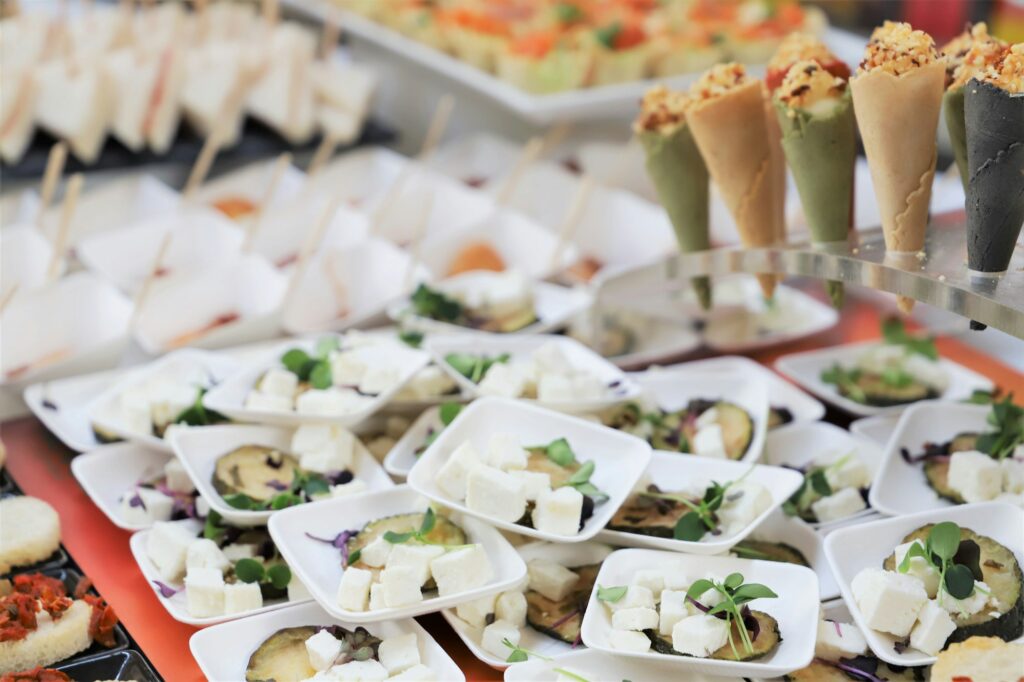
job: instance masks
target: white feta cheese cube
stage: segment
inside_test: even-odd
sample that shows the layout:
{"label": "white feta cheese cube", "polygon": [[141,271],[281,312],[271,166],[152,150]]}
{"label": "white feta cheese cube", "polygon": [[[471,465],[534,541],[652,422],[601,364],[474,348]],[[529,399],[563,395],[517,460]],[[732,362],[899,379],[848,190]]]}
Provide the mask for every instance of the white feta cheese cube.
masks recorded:
{"label": "white feta cheese cube", "polygon": [[982,611],[991,601],[991,590],[985,582],[975,581],[975,589],[972,594],[963,599],[954,598],[944,590],[940,591],[937,597],[937,601],[940,606],[952,615],[959,618],[966,618]]}
{"label": "white feta cheese cube", "polygon": [[974,451],[955,452],[951,457],[948,472],[948,480],[950,488],[959,493],[967,503],[974,503],[992,500],[1002,492],[1003,470],[997,461],[988,455]]}
{"label": "white feta cheese cube", "polygon": [[168,383],[156,387],[153,392],[150,410],[153,423],[160,426],[167,426],[173,422],[187,409],[195,403],[197,396],[197,390],[195,386],[176,383]]}
{"label": "white feta cheese cube", "polygon": [[635,585],[629,585],[624,594],[617,602],[605,602],[613,612],[624,609],[635,608],[655,608],[655,602],[653,594],[648,588]]}
{"label": "white feta cheese cube", "polygon": [[663,635],[671,635],[676,623],[683,619],[692,615],[686,597],[686,590],[666,590],[661,593],[659,620],[659,633]]}
{"label": "white feta cheese cube", "polygon": [[190,571],[184,580],[186,597],[186,606],[190,615],[197,618],[209,617],[223,615],[225,608],[225,585],[221,571],[210,568],[197,568]]}
{"label": "white feta cheese cube", "polygon": [[195,506],[197,517],[205,519],[209,514],[211,510],[208,502],[201,496],[195,498]]}
{"label": "white feta cheese cube", "polygon": [[674,565],[661,569],[663,577],[663,589],[670,590],[674,590],[686,592],[695,579],[687,574],[684,567],[678,565]]}
{"label": "white feta cheese cube", "polygon": [[356,438],[353,433],[342,427],[331,425],[308,424],[300,426],[293,434],[291,444],[291,451],[300,456],[302,468],[325,473],[332,471],[342,471],[351,468],[355,452]]}
{"label": "white feta cheese cube", "polygon": [[380,662],[386,669],[390,675],[394,675],[421,663],[417,636],[415,632],[392,636],[383,639],[378,648],[378,658]]}
{"label": "white feta cheese cube", "polygon": [[907,356],[903,363],[903,369],[921,382],[931,387],[941,394],[949,387],[949,375],[939,362],[915,353]]}
{"label": "white feta cheese cube", "polygon": [[[915,556],[910,559],[907,571],[903,573],[919,580],[924,586],[929,599],[934,599],[937,593],[939,584],[939,572],[930,561],[920,556]],[[915,544],[924,545],[920,539],[912,542],[902,544],[896,547],[894,551],[895,565],[898,570],[911,546]]]}
{"label": "white feta cheese cube", "polygon": [[372,571],[349,567],[344,570],[338,587],[337,602],[341,608],[350,611],[366,611],[370,587],[373,580],[373,575]]}
{"label": "white feta cheese cube", "polygon": [[316,634],[306,639],[305,644],[310,666],[317,671],[322,671],[331,668],[341,652],[342,642],[333,636],[326,630],[319,630]]}
{"label": "white feta cheese cube", "polygon": [[262,393],[268,395],[282,397],[287,397],[290,401],[298,387],[298,376],[289,370],[281,368],[272,368],[265,373],[258,383],[257,390]]}
{"label": "white feta cheese cube", "polygon": [[516,591],[508,591],[500,594],[495,603],[495,615],[497,619],[507,621],[521,628],[526,626],[527,604],[525,596],[522,592]]}
{"label": "white feta cheese cube", "polygon": [[812,503],[811,508],[817,519],[820,523],[827,523],[848,517],[865,509],[866,504],[858,488],[843,488],[831,495],[819,499]]}
{"label": "white feta cheese cube", "polygon": [[489,595],[469,601],[460,603],[456,607],[456,615],[473,627],[482,628],[487,624],[488,616],[495,613],[495,607],[496,599],[495,595]]}
{"label": "white feta cheese cube", "polygon": [[380,574],[380,581],[383,587],[383,597],[388,608],[397,608],[422,602],[423,598],[420,588],[422,583],[418,581],[420,576],[414,568],[407,566],[386,567]]}
{"label": "white feta cheese cube", "polygon": [[726,495],[726,501],[719,510],[718,515],[726,533],[730,535],[738,533],[745,529],[773,504],[772,494],[762,484],[751,481],[742,481],[730,487]]}
{"label": "white feta cheese cube", "polygon": [[852,488],[859,489],[869,487],[871,482],[871,473],[867,466],[856,454],[851,452],[841,457],[833,463],[826,465],[825,472],[825,478],[834,492],[844,488]]}
{"label": "white feta cheese cube", "polygon": [[431,561],[430,570],[437,585],[440,596],[446,596],[481,587],[491,580],[494,575],[490,561],[482,545],[476,544],[471,547],[449,551]]}
{"label": "white feta cheese cube", "polygon": [[532,513],[532,520],[535,529],[541,532],[564,536],[572,536],[579,533],[583,502],[583,495],[573,487],[563,487],[552,490],[543,492],[538,498]]}
{"label": "white feta cheese cube", "polygon": [[237,582],[224,585],[224,614],[233,614],[251,611],[262,608],[263,600],[261,589],[259,583],[251,583]]}
{"label": "white feta cheese cube", "polygon": [[164,467],[164,471],[165,483],[170,490],[181,493],[190,493],[196,490],[192,481],[180,460],[175,457],[167,461]]}
{"label": "white feta cheese cube", "polygon": [[707,427],[714,425],[718,423],[719,413],[717,407],[710,407],[702,412],[693,423],[698,431]]}
{"label": "white feta cheese cube", "polygon": [[502,642],[506,639],[515,646],[519,646],[521,635],[520,629],[513,624],[502,620],[498,620],[484,628],[481,638],[481,647],[486,651],[505,661],[512,651]]}
{"label": "white feta cheese cube", "polygon": [[482,466],[482,461],[476,449],[471,442],[467,441],[457,447],[449,456],[447,460],[435,476],[434,481],[443,494],[454,500],[461,501],[466,497],[467,480],[470,472]]}
{"label": "white feta cheese cube", "polygon": [[466,478],[466,489],[465,504],[470,510],[494,519],[511,523],[518,521],[525,514],[527,502],[523,483],[518,479],[503,471],[487,466],[480,466],[471,470]]}
{"label": "white feta cheese cube", "polygon": [[579,580],[578,574],[555,562],[544,559],[533,559],[527,564],[530,589],[553,601],[558,601],[566,597]]}
{"label": "white feta cheese cube", "polygon": [[377,661],[372,659],[363,661],[351,661],[342,665],[333,666],[330,670],[330,678],[339,682],[383,682],[388,679],[387,670]]}
{"label": "white feta cheese cube", "polygon": [[693,439],[692,445],[694,450],[694,454],[705,457],[720,458],[727,458],[727,454],[722,427],[717,423],[713,423],[698,430]]}
{"label": "white feta cheese cube", "polygon": [[531,501],[535,502],[544,492],[551,490],[551,480],[550,475],[546,473],[523,470],[509,471],[508,473],[522,482],[527,501]]}
{"label": "white feta cheese cube", "polygon": [[167,521],[171,518],[173,511],[173,499],[158,491],[150,488],[139,487],[121,497],[120,510],[121,516],[126,522],[138,525],[146,525],[156,521]]}
{"label": "white feta cheese cube", "polygon": [[728,641],[729,627],[726,621],[712,616],[701,614],[684,618],[677,622],[673,628],[672,635],[672,648],[683,654],[702,658],[707,657],[725,645]]}
{"label": "white feta cheese cube", "polygon": [[401,377],[397,369],[390,366],[371,365],[367,369],[358,385],[358,389],[362,393],[376,396],[386,392],[399,383]]}
{"label": "white feta cheese cube", "polygon": [[330,497],[335,498],[346,497],[364,492],[368,490],[368,486],[363,479],[354,478],[347,483],[334,485],[330,486]]}
{"label": "white feta cheese cube", "polygon": [[521,470],[526,468],[528,459],[528,453],[515,435],[506,433],[495,433],[490,437],[486,450],[486,464],[493,467],[504,471]]}
{"label": "white feta cheese cube", "polygon": [[147,538],[147,555],[154,564],[164,581],[171,582],[179,580],[185,572],[188,547],[196,537],[194,533],[184,526],[174,522],[155,522],[151,528]]}
{"label": "white feta cheese cube", "polygon": [[227,560],[232,563],[244,558],[255,558],[257,549],[256,544],[240,543],[238,544],[230,544],[226,546],[221,550]]}
{"label": "white feta cheese cube", "polygon": [[477,390],[481,395],[510,398],[518,398],[523,394],[527,378],[519,371],[507,363],[497,363],[492,365],[477,386]]}
{"label": "white feta cheese cube", "polygon": [[457,387],[454,381],[439,367],[432,364],[419,370],[405,387],[396,395],[396,399],[415,400],[425,400],[452,393]]}
{"label": "white feta cheese cube", "polygon": [[569,376],[562,374],[547,373],[540,376],[537,386],[537,397],[539,401],[550,403],[562,403],[574,401],[573,381]]}
{"label": "white feta cheese cube", "polygon": [[224,553],[214,541],[206,538],[200,538],[192,541],[188,547],[186,554],[186,569],[189,573],[196,568],[211,568],[223,572],[227,569],[230,563]]}
{"label": "white feta cheese cube", "polygon": [[867,568],[860,571],[851,582],[851,589],[857,605],[863,615],[865,624],[872,629],[902,637],[908,636],[916,621],[918,613],[929,599],[922,583],[915,578],[897,573],[875,568]]}
{"label": "white feta cheese cube", "polygon": [[956,628],[956,625],[946,610],[941,607],[934,601],[929,600],[918,613],[918,622],[914,627],[910,635],[910,646],[931,656],[937,655],[943,648],[946,641]]}
{"label": "white feta cheese cube", "polygon": [[997,496],[994,501],[1001,502],[1024,508],[1024,493],[1006,493],[1005,492]]}
{"label": "white feta cheese cube", "polygon": [[543,372],[552,373],[561,373],[572,367],[572,363],[562,350],[561,342],[556,340],[551,340],[544,343],[531,353],[531,360],[537,368]]}
{"label": "white feta cheese cube", "polygon": [[251,391],[246,395],[245,406],[248,409],[253,410],[274,412],[287,411],[291,411],[293,407],[293,400],[291,396],[284,396],[269,394],[258,391]]}
{"label": "white feta cheese cube", "polygon": [[635,608],[628,608],[616,610],[612,615],[612,627],[615,629],[640,631],[650,629],[657,628],[659,624],[659,616],[657,611],[653,608],[648,608],[639,607]]}
{"label": "white feta cheese cube", "polygon": [[445,552],[443,547],[436,545],[428,545],[408,543],[394,545],[386,561],[386,568],[407,568],[411,571],[418,589],[431,578],[431,562]]}
{"label": "white feta cheese cube", "polygon": [[400,673],[389,678],[389,682],[397,681],[414,682],[437,682],[437,675],[428,667],[422,664],[418,664]]}
{"label": "white feta cheese cube", "polygon": [[578,372],[572,376],[572,391],[574,400],[582,402],[587,401],[601,400],[606,396],[607,388],[604,382],[594,374]]}
{"label": "white feta cheese cube", "polygon": [[631,630],[613,630],[608,637],[608,641],[613,649],[634,653],[643,653],[648,651],[651,646],[651,642],[645,633]]}
{"label": "white feta cheese cube", "polygon": [[395,545],[388,542],[382,536],[378,536],[361,548],[360,557],[361,562],[371,567],[378,568],[384,567]]}
{"label": "white feta cheese cube", "polygon": [[1024,461],[1010,458],[1006,458],[1000,462],[1000,466],[1003,476],[1002,488],[1004,492],[1011,493],[1024,493]]}
{"label": "white feta cheese cube", "polygon": [[377,582],[371,585],[368,610],[375,611],[388,608],[385,598],[384,591],[384,587],[381,583]]}
{"label": "white feta cheese cube", "polygon": [[665,588],[665,576],[663,571],[658,569],[642,569],[635,572],[631,581],[631,585],[648,589],[652,594],[654,601],[657,602],[661,600],[661,593]]}
{"label": "white feta cheese cube", "polygon": [[867,652],[867,642],[862,632],[854,624],[823,620],[818,623],[815,653],[817,657],[837,662],[840,658],[853,658]]}
{"label": "white feta cheese cube", "polygon": [[331,366],[332,378],[332,384],[342,386],[359,386],[367,369],[367,365],[362,359],[359,353],[351,351],[340,351],[332,354],[329,361]]}
{"label": "white feta cheese cube", "polygon": [[287,599],[292,602],[308,600],[312,598],[308,588],[303,584],[299,578],[293,575],[287,586]]}
{"label": "white feta cheese cube", "polygon": [[297,413],[318,416],[342,416],[361,410],[369,400],[348,389],[330,388],[325,390],[311,389],[303,392],[296,398],[295,406]]}

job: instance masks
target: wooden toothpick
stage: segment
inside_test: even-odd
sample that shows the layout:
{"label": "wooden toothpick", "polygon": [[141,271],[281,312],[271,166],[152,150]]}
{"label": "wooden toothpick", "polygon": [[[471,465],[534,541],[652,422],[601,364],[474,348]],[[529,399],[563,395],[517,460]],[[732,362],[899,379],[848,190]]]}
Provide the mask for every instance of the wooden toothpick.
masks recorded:
{"label": "wooden toothpick", "polygon": [[527,169],[537,160],[544,148],[544,141],[537,136],[529,140],[520,153],[510,173],[503,183],[494,200],[498,206],[505,206],[514,194],[516,187]]}
{"label": "wooden toothpick", "polygon": [[303,244],[296,261],[295,268],[289,280],[285,294],[282,300],[282,310],[287,310],[294,295],[303,277],[311,257],[318,248],[326,231],[338,209],[342,200],[341,195],[335,195],[326,204],[313,229]]}
{"label": "wooden toothpick", "polygon": [[329,61],[333,55],[339,43],[341,32],[340,23],[336,12],[329,10],[325,19],[320,46],[320,59],[325,62]]}
{"label": "wooden toothpick", "polygon": [[66,142],[59,142],[52,146],[49,153],[40,190],[39,205],[35,222],[38,227],[42,227],[43,219],[45,213],[53,199],[57,185],[63,171],[66,162],[68,149]]}
{"label": "wooden toothpick", "polygon": [[321,141],[314,153],[309,164],[306,169],[307,180],[306,185],[318,174],[334,154],[340,142],[338,137],[330,133],[325,131]]}
{"label": "wooden toothpick", "polygon": [[409,290],[412,286],[416,268],[420,257],[421,245],[426,234],[434,199],[434,193],[428,193],[421,207],[421,213],[416,223],[411,242],[408,246],[409,260],[403,285],[403,291]]}
{"label": "wooden toothpick", "polygon": [[14,282],[0,298],[0,314],[4,311],[9,303],[12,301],[20,286],[20,283]]}
{"label": "wooden toothpick", "polygon": [[558,238],[552,253],[550,270],[555,271],[559,268],[562,254],[568,241],[570,241],[582,218],[587,203],[594,186],[594,180],[589,176],[584,176],[580,184],[558,232]]}
{"label": "wooden toothpick", "polygon": [[131,320],[129,324],[129,329],[133,329],[149,296],[154,282],[159,276],[162,270],[165,257],[173,237],[173,231],[169,229],[164,234],[153,261],[149,272],[142,283],[135,298]]}
{"label": "wooden toothpick", "polygon": [[60,273],[61,266],[65,258],[69,241],[72,221],[84,179],[81,173],[72,176],[69,180],[62,204],[57,234],[54,241],[50,261],[47,272],[47,281],[54,281]]}
{"label": "wooden toothpick", "polygon": [[263,191],[263,200],[259,202],[254,214],[247,224],[245,240],[242,247],[243,254],[250,251],[262,225],[263,218],[285,172],[292,161],[292,153],[285,152],[278,157],[271,170],[269,180]]}

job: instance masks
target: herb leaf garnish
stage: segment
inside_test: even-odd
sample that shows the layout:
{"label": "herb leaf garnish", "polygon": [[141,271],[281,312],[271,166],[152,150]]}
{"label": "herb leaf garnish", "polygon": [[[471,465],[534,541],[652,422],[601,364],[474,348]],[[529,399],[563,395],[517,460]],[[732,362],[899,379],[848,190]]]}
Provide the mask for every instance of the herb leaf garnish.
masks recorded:
{"label": "herb leaf garnish", "polygon": [[917,337],[910,334],[906,331],[903,321],[898,318],[888,318],[882,322],[881,332],[886,345],[902,345],[910,354],[919,354],[932,360],[938,360],[939,357],[933,337]]}
{"label": "herb leaf garnish", "polygon": [[446,322],[457,322],[463,315],[463,307],[460,303],[441,292],[433,289],[421,283],[414,292],[410,299],[414,312],[420,316]]}
{"label": "herb leaf garnish", "polygon": [[[908,573],[913,557],[922,557],[940,572],[940,588],[956,599],[964,599],[970,596],[975,588],[975,575],[981,572],[974,554],[980,555],[980,550],[972,540],[961,541],[961,528],[956,524],[948,521],[939,523],[932,527],[925,542],[916,541],[909,549],[897,568],[899,573]],[[966,563],[956,563],[957,556]]]}
{"label": "herb leaf garnish", "polygon": [[739,573],[732,573],[721,582],[705,579],[694,581],[687,592],[688,600],[695,602],[707,591],[713,589],[723,596],[722,600],[716,605],[708,610],[707,614],[723,618],[729,625],[729,642],[736,660],[741,660],[733,638],[733,623],[737,622],[740,626],[735,628],[740,634],[741,644],[748,654],[753,652],[753,646],[745,622],[744,605],[753,600],[763,598],[778,598],[777,594],[765,585],[754,583],[745,583],[743,575]]}
{"label": "herb leaf garnish", "polygon": [[603,587],[599,585],[597,592],[597,598],[601,601],[612,603],[616,603],[621,600],[628,590],[628,586],[623,586]]}
{"label": "herb leaf garnish", "polygon": [[508,638],[502,639],[502,644],[509,648],[511,652],[505,662],[513,663],[526,661],[531,656],[548,661],[554,660],[549,657],[544,656],[537,653],[518,646],[512,643]]}

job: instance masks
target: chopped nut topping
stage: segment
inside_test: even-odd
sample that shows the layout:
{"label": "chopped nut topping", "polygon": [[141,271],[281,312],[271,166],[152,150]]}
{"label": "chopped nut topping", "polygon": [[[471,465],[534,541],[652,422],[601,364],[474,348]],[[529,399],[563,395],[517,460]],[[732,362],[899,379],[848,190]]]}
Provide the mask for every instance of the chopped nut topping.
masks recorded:
{"label": "chopped nut topping", "polygon": [[690,98],[694,100],[705,100],[712,99],[725,94],[738,87],[747,84],[750,80],[742,64],[732,62],[714,66],[703,74],[690,88]]}
{"label": "chopped nut topping", "polygon": [[834,76],[814,61],[807,60],[797,62],[790,67],[778,91],[780,100],[792,109],[807,109],[820,102],[828,100],[833,100],[843,93],[846,84],[842,79]]}
{"label": "chopped nut topping", "polygon": [[858,74],[876,70],[883,70],[895,76],[899,76],[934,62],[939,58],[933,39],[925,32],[912,29],[909,23],[885,21],[882,26],[875,29],[867,46],[865,58],[859,66]]}
{"label": "chopped nut topping", "polygon": [[965,31],[944,46],[939,52],[946,63],[947,77],[947,89],[954,89],[960,87],[973,77],[978,77],[998,60],[1006,49],[1006,43],[988,34],[986,23],[969,25]]}
{"label": "chopped nut topping", "polygon": [[794,63],[807,60],[816,61],[823,64],[836,60],[835,56],[823,42],[811,35],[799,32],[795,32],[788,35],[780,44],[768,64],[768,70],[786,70]]}
{"label": "chopped nut topping", "polygon": [[681,126],[685,124],[685,113],[691,102],[689,97],[683,92],[670,90],[663,86],[656,86],[646,92],[641,101],[641,108],[640,113],[634,124],[634,131],[639,132],[657,132],[668,135]]}
{"label": "chopped nut topping", "polygon": [[1017,94],[1024,94],[1024,43],[1016,43],[1004,51],[998,61],[987,69],[982,76],[982,80],[993,84],[1010,93]]}

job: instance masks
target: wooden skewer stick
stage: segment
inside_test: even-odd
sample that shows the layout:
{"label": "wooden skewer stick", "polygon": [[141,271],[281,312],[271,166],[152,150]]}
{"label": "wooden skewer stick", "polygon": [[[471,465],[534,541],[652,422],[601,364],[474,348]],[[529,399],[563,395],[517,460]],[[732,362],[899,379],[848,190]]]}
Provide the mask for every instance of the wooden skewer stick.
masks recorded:
{"label": "wooden skewer stick", "polygon": [[584,210],[594,186],[594,180],[589,176],[584,176],[562,223],[558,233],[558,239],[552,253],[550,270],[555,271],[559,268],[562,254],[568,241],[570,241],[583,216]]}
{"label": "wooden skewer stick", "polygon": [[84,179],[81,173],[72,176],[69,180],[61,208],[60,220],[52,251],[47,273],[47,281],[52,281],[57,278],[66,255],[74,212],[77,206],[78,199]]}
{"label": "wooden skewer stick", "polygon": [[262,225],[263,218],[286,170],[293,160],[290,152],[284,152],[277,159],[272,167],[269,180],[263,191],[263,200],[259,202],[254,214],[248,223],[244,242],[242,248],[242,252],[246,253],[250,251]]}
{"label": "wooden skewer stick", "polygon": [[335,318],[345,318],[348,313],[348,299],[347,290],[336,269],[333,258],[325,257],[322,262],[322,267],[330,285],[335,303]]}
{"label": "wooden skewer stick", "polygon": [[160,274],[168,250],[173,237],[173,231],[168,229],[163,236],[153,261],[149,272],[141,285],[135,298],[129,330],[134,328],[152,289],[153,284]]}
{"label": "wooden skewer stick", "polygon": [[325,206],[314,227],[303,244],[296,261],[295,268],[289,280],[285,294],[282,300],[282,310],[287,310],[290,306],[291,301],[303,278],[310,258],[318,248],[328,227],[336,214],[342,200],[341,195],[334,195]]}
{"label": "wooden skewer stick", "polygon": [[9,303],[12,301],[20,286],[20,283],[16,282],[10,286],[4,294],[0,298],[0,314],[4,311]]}
{"label": "wooden skewer stick", "polygon": [[329,10],[325,19],[320,46],[320,59],[325,62],[329,61],[334,53],[340,40],[341,30],[340,24],[336,12]]}
{"label": "wooden skewer stick", "polygon": [[422,242],[426,233],[433,206],[434,194],[428,192],[421,207],[421,213],[415,226],[415,230],[408,248],[410,259],[406,270],[403,288],[403,292],[411,289],[420,255]]}
{"label": "wooden skewer stick", "polygon": [[333,156],[340,142],[338,137],[330,133],[325,131],[323,137],[306,169],[307,179],[306,185],[309,185],[309,180],[313,179],[326,164],[329,159]]}
{"label": "wooden skewer stick", "polygon": [[276,26],[280,17],[279,0],[262,0],[261,7],[263,19],[267,26],[272,27]]}
{"label": "wooden skewer stick", "polygon": [[519,155],[511,171],[496,196],[495,201],[498,206],[505,206],[513,195],[518,184],[526,170],[537,160],[544,148],[544,141],[538,137],[533,137],[526,144]]}
{"label": "wooden skewer stick", "polygon": [[57,185],[63,171],[66,162],[68,149],[66,142],[59,142],[51,147],[47,161],[40,190],[39,205],[35,223],[38,227],[42,227],[43,217],[53,199]]}
{"label": "wooden skewer stick", "polygon": [[544,138],[544,144],[540,154],[546,154],[551,152],[563,142],[568,136],[572,129],[572,123],[569,121],[564,121],[549,129]]}
{"label": "wooden skewer stick", "polygon": [[220,130],[225,126],[221,118],[221,123],[208,135],[192,168],[182,192],[183,200],[187,202],[191,200],[196,191],[204,182],[214,161],[220,146]]}

